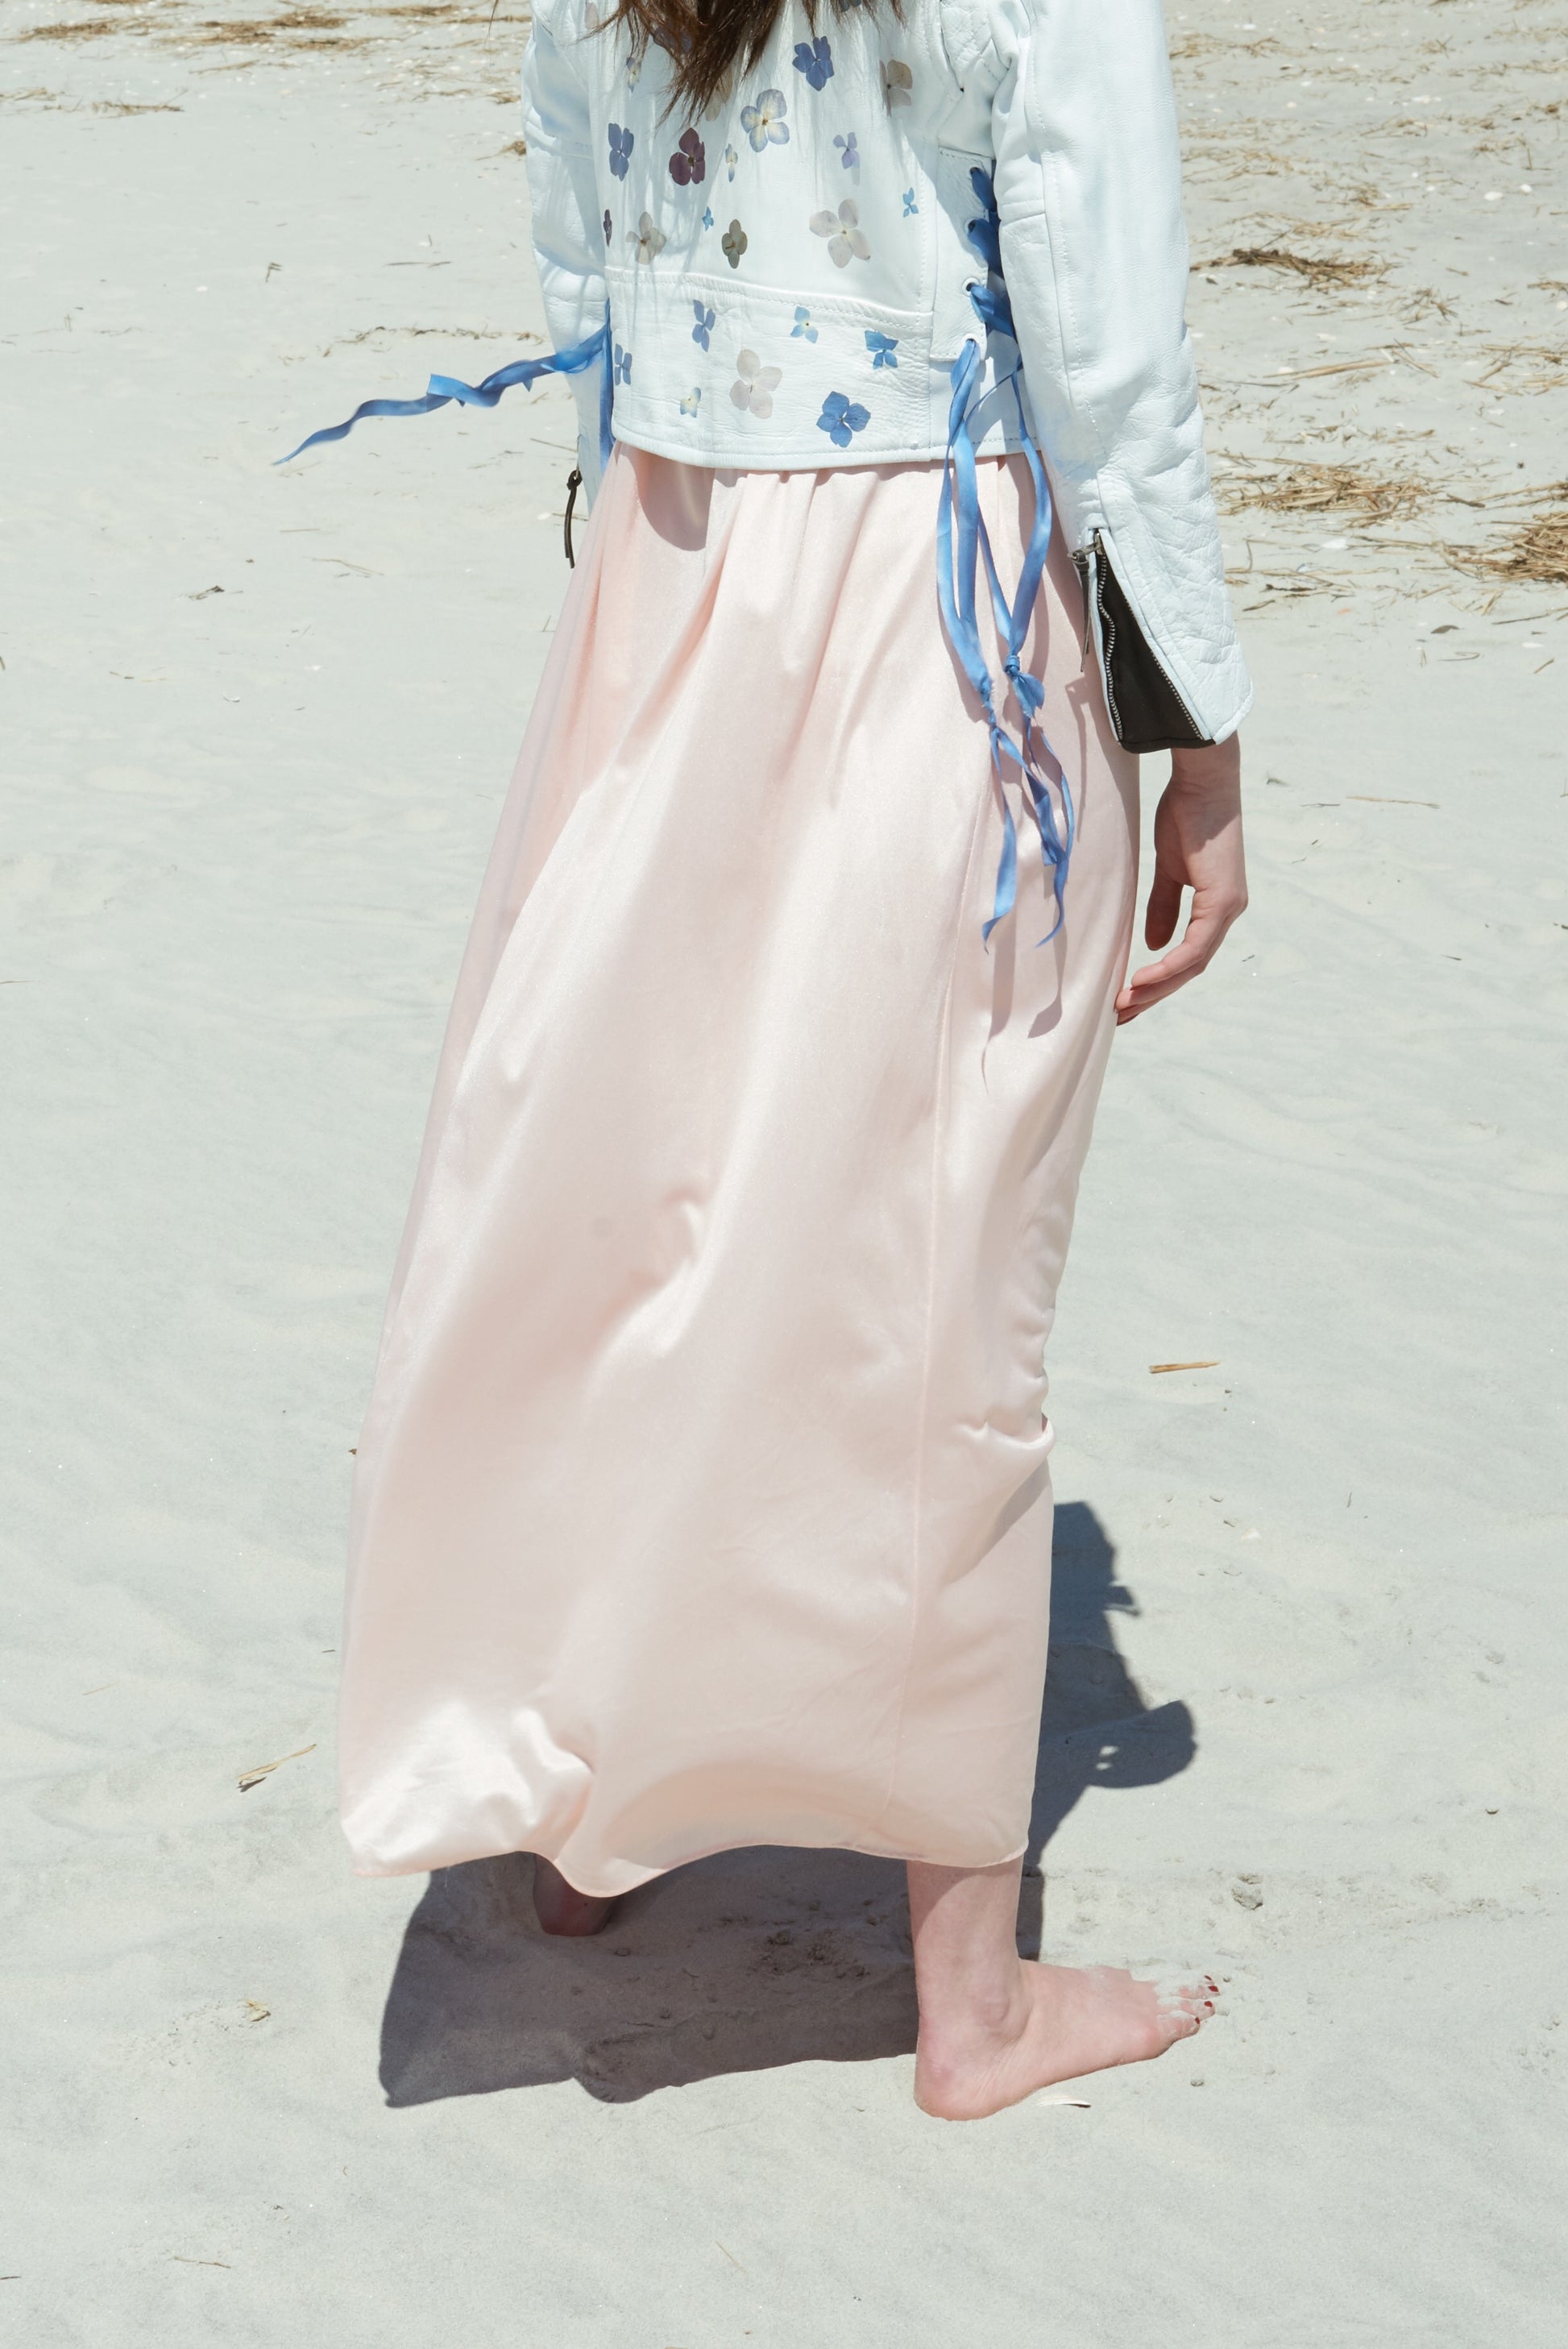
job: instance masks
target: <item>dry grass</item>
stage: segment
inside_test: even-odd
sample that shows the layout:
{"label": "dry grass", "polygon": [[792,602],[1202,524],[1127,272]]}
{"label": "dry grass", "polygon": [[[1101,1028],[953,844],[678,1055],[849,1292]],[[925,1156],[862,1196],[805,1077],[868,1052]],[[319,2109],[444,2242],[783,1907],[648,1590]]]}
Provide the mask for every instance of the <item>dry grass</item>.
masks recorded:
{"label": "dry grass", "polygon": [[1516,525],[1507,537],[1486,548],[1449,547],[1446,552],[1456,567],[1511,584],[1568,586],[1568,479],[1538,494],[1554,502],[1542,511]]}
{"label": "dry grass", "polygon": [[1277,468],[1264,468],[1222,479],[1216,489],[1222,510],[1233,512],[1251,509],[1305,515],[1345,515],[1377,523],[1410,514],[1428,503],[1432,493],[1429,485],[1408,474],[1377,476],[1353,464],[1302,461]]}
{"label": "dry grass", "polygon": [[1241,247],[1194,266],[1203,270],[1229,267],[1274,268],[1299,274],[1316,288],[1359,283],[1384,274],[1386,264],[1376,261],[1309,256],[1274,246]]}
{"label": "dry grass", "polygon": [[138,29],[110,16],[51,24],[28,27],[15,36],[18,42],[45,41],[82,41],[121,34],[128,30]]}
{"label": "dry grass", "polygon": [[1174,61],[1184,62],[1210,57],[1233,57],[1237,54],[1254,56],[1277,51],[1282,44],[1268,35],[1250,41],[1194,32],[1177,36],[1170,43],[1170,55]]}
{"label": "dry grass", "polygon": [[271,20],[205,19],[184,27],[185,36],[204,45],[260,46],[265,44],[304,41],[308,47],[342,47],[349,45],[335,39],[321,43],[316,36],[339,34],[348,21],[343,16],[312,9],[295,11]]}
{"label": "dry grass", "polygon": [[337,33],[348,21],[345,16],[304,7],[266,20],[170,18],[160,25],[102,16],[32,26],[15,36],[22,41],[78,42],[116,36],[160,32],[186,42],[254,47],[279,42],[318,46],[315,36]]}
{"label": "dry grass", "polygon": [[1498,386],[1498,389],[1536,393],[1563,387],[1568,367],[1568,346],[1520,342],[1499,350],[1481,374],[1470,379],[1472,388],[1492,386],[1500,377],[1515,368],[1527,367],[1534,370],[1522,380]]}
{"label": "dry grass", "polygon": [[[295,5],[268,18],[196,18],[179,6],[166,9],[156,18],[102,16],[33,26],[15,36],[18,41],[84,42],[120,35],[152,36],[184,45],[255,48],[339,49],[365,47],[375,36],[373,26],[385,24],[388,37],[394,26],[469,26],[502,31],[526,22],[526,16],[474,9],[470,0],[406,0],[403,5],[355,7],[346,14],[311,5]],[[98,0],[101,6],[134,5],[134,0]]]}

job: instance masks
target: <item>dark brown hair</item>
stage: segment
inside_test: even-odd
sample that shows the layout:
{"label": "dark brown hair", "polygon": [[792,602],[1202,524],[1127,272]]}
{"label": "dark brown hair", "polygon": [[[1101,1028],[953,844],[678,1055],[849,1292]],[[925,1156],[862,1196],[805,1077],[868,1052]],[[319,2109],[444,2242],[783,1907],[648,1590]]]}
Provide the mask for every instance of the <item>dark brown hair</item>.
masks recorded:
{"label": "dark brown hair", "polygon": [[[621,0],[610,22],[628,27],[634,57],[640,57],[651,42],[665,50],[672,60],[671,110],[682,110],[695,118],[719,94],[737,62],[748,70],[760,56],[786,4],[786,0]],[[841,18],[855,7],[873,7],[876,0],[829,0],[835,18]],[[808,25],[815,34],[820,0],[801,0]],[[902,0],[891,0],[893,15],[902,16]]]}

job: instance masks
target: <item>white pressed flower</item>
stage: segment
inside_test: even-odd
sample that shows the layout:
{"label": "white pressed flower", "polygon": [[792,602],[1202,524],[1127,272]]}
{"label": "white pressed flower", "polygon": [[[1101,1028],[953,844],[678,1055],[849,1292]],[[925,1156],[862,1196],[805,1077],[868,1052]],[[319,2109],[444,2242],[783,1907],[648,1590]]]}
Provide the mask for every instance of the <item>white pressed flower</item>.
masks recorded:
{"label": "white pressed flower", "polygon": [[760,91],[754,104],[744,107],[741,111],[741,122],[754,150],[760,152],[769,144],[788,144],[790,135],[787,122],[788,102],[782,91],[770,88]]}
{"label": "white pressed flower", "polygon": [[859,225],[858,208],[852,200],[845,199],[839,206],[836,213],[826,209],[812,215],[809,223],[812,233],[828,240],[829,257],[838,267],[846,267],[852,257],[869,261],[871,254],[869,242]]}
{"label": "white pressed flower", "polygon": [[658,229],[648,213],[645,212],[640,217],[635,231],[628,231],[628,240],[636,245],[638,263],[651,264],[667,242],[665,233]]}
{"label": "white pressed flower", "polygon": [[732,387],[730,397],[735,405],[762,420],[770,416],[773,407],[772,393],[781,380],[782,369],[776,366],[763,367],[756,352],[743,348],[738,353],[736,362],[738,379]]}

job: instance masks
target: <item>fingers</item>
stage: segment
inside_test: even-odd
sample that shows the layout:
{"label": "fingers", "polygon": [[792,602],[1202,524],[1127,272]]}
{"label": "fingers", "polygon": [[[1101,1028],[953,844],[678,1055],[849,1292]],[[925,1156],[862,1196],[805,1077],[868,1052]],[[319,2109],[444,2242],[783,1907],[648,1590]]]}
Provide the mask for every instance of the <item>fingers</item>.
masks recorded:
{"label": "fingers", "polygon": [[[1195,902],[1188,926],[1179,944],[1157,960],[1135,972],[1116,999],[1117,1024],[1125,1024],[1186,984],[1207,967],[1242,908],[1242,904]],[[1152,895],[1148,930],[1151,945],[1161,942],[1154,933]]]}
{"label": "fingers", "polygon": [[1149,894],[1144,933],[1146,946],[1156,950],[1167,945],[1174,934],[1180,916],[1182,889],[1181,878],[1164,870],[1158,863]]}

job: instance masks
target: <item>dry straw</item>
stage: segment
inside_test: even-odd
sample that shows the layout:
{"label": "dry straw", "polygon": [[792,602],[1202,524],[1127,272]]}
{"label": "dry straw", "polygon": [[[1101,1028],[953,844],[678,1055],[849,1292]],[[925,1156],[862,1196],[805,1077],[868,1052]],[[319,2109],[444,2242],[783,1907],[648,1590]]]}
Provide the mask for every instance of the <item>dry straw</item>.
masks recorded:
{"label": "dry straw", "polygon": [[1431,493],[1428,485],[1410,475],[1378,476],[1353,464],[1303,461],[1288,466],[1258,470],[1223,480],[1220,488],[1220,502],[1228,512],[1251,508],[1312,515],[1351,514],[1377,523],[1413,513],[1427,502]]}
{"label": "dry straw", "polygon": [[1511,584],[1568,585],[1568,479],[1538,494],[1553,502],[1546,509],[1516,524],[1506,537],[1484,548],[1452,546],[1446,551],[1455,566]]}
{"label": "dry straw", "polygon": [[1301,275],[1316,288],[1357,283],[1383,274],[1386,264],[1371,260],[1352,260],[1337,257],[1304,255],[1282,247],[1237,247],[1198,266],[1204,271],[1228,267],[1274,268]]}

